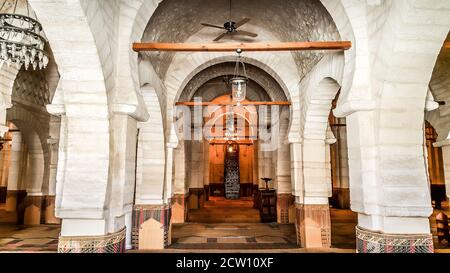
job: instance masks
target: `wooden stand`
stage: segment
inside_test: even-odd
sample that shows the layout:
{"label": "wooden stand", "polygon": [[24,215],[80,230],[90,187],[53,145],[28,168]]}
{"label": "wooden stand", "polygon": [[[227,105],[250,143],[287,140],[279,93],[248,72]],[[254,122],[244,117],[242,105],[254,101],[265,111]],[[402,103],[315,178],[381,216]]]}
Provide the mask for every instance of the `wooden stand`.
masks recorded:
{"label": "wooden stand", "polygon": [[256,195],[255,201],[255,205],[260,211],[261,221],[264,223],[270,223],[277,222],[277,194],[276,190],[259,190]]}

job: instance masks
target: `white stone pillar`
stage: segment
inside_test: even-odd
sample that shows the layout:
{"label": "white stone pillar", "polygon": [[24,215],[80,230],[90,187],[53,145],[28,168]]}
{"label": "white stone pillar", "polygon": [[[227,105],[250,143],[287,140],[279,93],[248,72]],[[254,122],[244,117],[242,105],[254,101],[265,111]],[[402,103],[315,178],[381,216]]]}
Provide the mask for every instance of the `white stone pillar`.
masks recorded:
{"label": "white stone pillar", "polygon": [[[366,111],[354,113],[347,117],[348,141],[350,180],[352,210],[358,213],[357,242],[357,251],[361,253],[376,253],[385,252],[389,253],[408,252],[433,252],[433,241],[428,217],[432,214],[430,191],[427,179],[422,136],[411,140],[411,143],[403,143],[401,150],[397,138],[388,134],[380,139],[376,136],[379,129],[389,133],[389,128],[377,128],[375,121],[376,111]],[[416,134],[415,129],[411,127],[411,135]]]}
{"label": "white stone pillar", "polygon": [[450,198],[450,140],[445,140],[445,141],[437,143],[434,144],[435,147],[441,147],[442,149],[443,160],[444,172],[446,189],[446,193],[448,198]]}
{"label": "white stone pillar", "polygon": [[113,120],[113,142],[114,140],[113,151],[114,157],[111,164],[112,174],[110,178],[111,187],[108,195],[109,203],[110,222],[109,226],[110,228],[109,233],[116,233],[121,231],[126,228],[126,241],[131,246],[131,233],[132,227],[130,220],[133,209],[135,192],[135,185],[136,177],[135,175],[137,143],[137,121],[133,118],[126,114],[115,113]]}
{"label": "white stone pillar", "polygon": [[330,183],[331,183],[330,176],[327,172],[330,168],[327,168],[327,148],[329,148],[325,140],[308,139],[304,139],[302,145],[303,183],[304,187],[303,200],[297,201],[297,214],[296,221],[298,234],[300,234],[300,242],[302,247],[309,248],[319,248],[323,247],[327,248],[331,246],[331,222],[329,205]]}
{"label": "white stone pillar", "polygon": [[21,176],[22,170],[21,168],[22,164],[23,144],[22,133],[18,132],[14,132],[11,134],[12,136],[11,153],[8,174],[8,191],[6,203],[6,211],[11,212],[15,212],[17,208],[17,194],[20,189]]}
{"label": "white stone pillar", "polygon": [[210,191],[210,187],[209,189],[210,181],[210,146],[208,141],[204,141],[203,154],[203,181],[205,193],[205,201],[209,201]]}

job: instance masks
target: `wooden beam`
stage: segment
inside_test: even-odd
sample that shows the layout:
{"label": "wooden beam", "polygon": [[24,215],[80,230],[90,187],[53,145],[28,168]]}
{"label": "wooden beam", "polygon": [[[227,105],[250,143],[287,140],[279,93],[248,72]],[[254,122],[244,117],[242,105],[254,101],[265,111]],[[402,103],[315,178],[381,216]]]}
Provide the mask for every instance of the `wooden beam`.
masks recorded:
{"label": "wooden beam", "polygon": [[[196,102],[178,102],[174,105],[179,106],[187,106],[191,107],[198,106],[238,106],[237,103],[231,102],[218,103],[210,102],[200,102],[202,103]],[[259,106],[263,105],[274,106],[276,105],[281,106],[289,106],[293,105],[289,102],[242,102],[241,105],[244,106]]]}
{"label": "wooden beam", "polygon": [[347,50],[352,47],[352,43],[349,41],[332,41],[328,42],[285,42],[263,43],[211,43],[207,44],[177,43],[133,43],[133,50],[137,52],[152,51],[186,52],[236,52],[236,50],[241,49],[245,52],[260,51],[294,51],[317,50]]}
{"label": "wooden beam", "polygon": [[444,48],[449,49],[450,49],[450,42],[445,42],[444,44]]}
{"label": "wooden beam", "polygon": [[[222,145],[227,145],[229,141],[224,139],[215,139],[208,142],[212,145],[217,145],[221,146]],[[250,139],[240,139],[242,140],[233,141],[240,145],[253,145],[254,143],[254,141]]]}

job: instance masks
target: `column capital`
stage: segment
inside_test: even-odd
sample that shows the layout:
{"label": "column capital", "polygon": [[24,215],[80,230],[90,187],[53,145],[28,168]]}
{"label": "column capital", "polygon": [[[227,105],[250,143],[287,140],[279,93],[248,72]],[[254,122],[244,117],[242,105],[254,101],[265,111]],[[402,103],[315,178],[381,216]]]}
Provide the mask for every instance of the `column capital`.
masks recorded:
{"label": "column capital", "polygon": [[433,146],[436,148],[440,148],[450,146],[450,139],[448,139],[438,142],[433,143]]}
{"label": "column capital", "polygon": [[338,118],[344,118],[356,112],[365,111],[372,111],[376,109],[376,102],[373,100],[349,100],[337,106],[337,107],[333,112],[334,116]]}
{"label": "column capital", "polygon": [[47,111],[52,115],[57,116],[62,116],[66,114],[66,110],[65,105],[61,104],[50,104],[46,106]]}
{"label": "column capital", "polygon": [[9,131],[9,127],[2,125],[0,125],[0,136],[4,136],[4,134],[5,134]]}
{"label": "column capital", "polygon": [[148,112],[142,107],[138,105],[132,104],[119,103],[115,103],[112,108],[114,113],[117,114],[128,115],[140,122],[144,122],[148,120],[150,117]]}

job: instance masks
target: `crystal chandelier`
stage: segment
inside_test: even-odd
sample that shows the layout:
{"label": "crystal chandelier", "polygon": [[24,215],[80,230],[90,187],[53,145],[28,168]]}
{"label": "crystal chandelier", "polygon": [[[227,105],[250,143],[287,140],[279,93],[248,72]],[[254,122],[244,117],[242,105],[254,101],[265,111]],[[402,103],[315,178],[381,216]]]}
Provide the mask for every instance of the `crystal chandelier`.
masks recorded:
{"label": "crystal chandelier", "polygon": [[[246,72],[245,64],[243,63],[241,58],[242,50],[238,48],[237,52],[238,56],[238,60],[237,60],[235,69],[234,76],[230,81],[230,83],[232,87],[232,94],[233,102],[237,103],[237,105],[238,105],[246,99],[247,85],[248,80]],[[242,64],[243,73],[244,77],[240,76],[240,67]]]}
{"label": "crystal chandelier", "polygon": [[[5,63],[9,66],[13,64],[19,70],[24,64],[26,71],[31,66],[34,70],[46,68],[49,62],[48,56],[44,50],[44,46],[47,41],[42,35],[42,26],[37,20],[30,17],[30,7],[26,0],[5,0],[0,8],[0,67]],[[20,14],[16,11],[21,4],[26,10],[26,15]]]}

